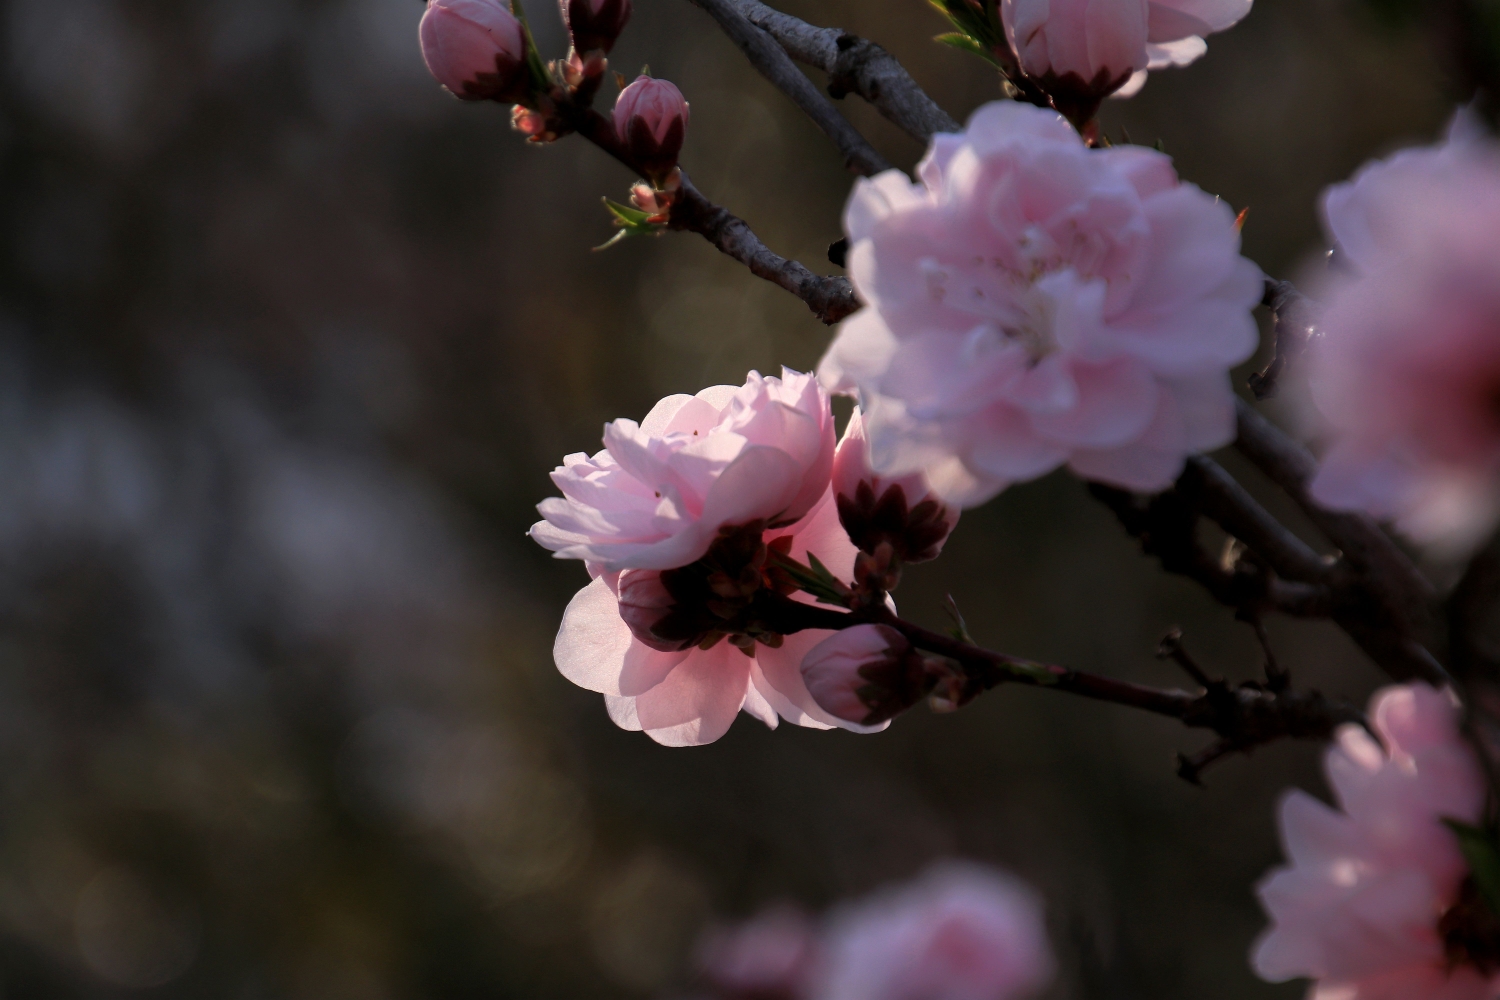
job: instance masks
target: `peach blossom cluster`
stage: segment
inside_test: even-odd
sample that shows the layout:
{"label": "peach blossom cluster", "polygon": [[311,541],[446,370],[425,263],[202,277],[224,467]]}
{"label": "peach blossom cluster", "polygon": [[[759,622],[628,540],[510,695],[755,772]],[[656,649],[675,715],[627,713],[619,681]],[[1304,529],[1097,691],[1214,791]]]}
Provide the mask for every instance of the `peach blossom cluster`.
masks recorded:
{"label": "peach blossom cluster", "polygon": [[1346,726],[1325,758],[1325,770],[1339,807],[1332,808],[1302,791],[1289,791],[1280,804],[1282,839],[1290,864],[1266,877],[1257,892],[1273,923],[1254,948],[1253,965],[1260,976],[1275,982],[1302,976],[1314,980],[1312,1000],[1488,1000],[1500,993],[1500,980],[1466,961],[1460,950],[1464,937],[1457,907],[1468,871],[1456,837],[1442,820],[1477,821],[1486,794],[1475,756],[1459,735],[1457,707],[1451,694],[1416,684],[1379,691],[1372,700],[1370,715],[1379,743],[1361,728]]}
{"label": "peach blossom cluster", "polygon": [[[661,400],[641,423],[621,419],[604,427],[604,451],[567,456],[552,477],[564,496],[543,501],[531,537],[563,558],[583,560],[594,580],[569,603],[553,651],[558,668],[571,682],[604,695],[609,715],[622,728],[640,730],[664,745],[700,745],[720,738],[741,710],[774,728],[781,719],[801,726],[871,731],[885,724],[865,725],[834,696],[815,698],[802,679],[803,659],[833,631],[812,628],[787,635],[737,632],[732,612],[775,583],[764,561],[769,550],[808,566],[815,558],[841,582],[853,579],[857,548],[842,523],[833,472],[838,468],[841,488],[894,490],[901,509],[923,512],[922,530],[911,534],[936,551],[957,517],[935,502],[923,509],[926,491],[919,477],[888,483],[869,473],[857,420],[837,447],[830,399],[814,377],[786,370],[779,379],[751,372],[744,387],[720,386]],[[811,604],[814,598],[800,591],[791,598]]]}

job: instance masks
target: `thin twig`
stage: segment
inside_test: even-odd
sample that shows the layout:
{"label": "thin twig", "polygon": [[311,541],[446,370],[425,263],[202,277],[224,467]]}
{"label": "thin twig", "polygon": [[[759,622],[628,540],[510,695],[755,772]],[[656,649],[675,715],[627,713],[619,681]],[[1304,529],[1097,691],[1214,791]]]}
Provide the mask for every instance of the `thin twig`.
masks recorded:
{"label": "thin twig", "polygon": [[757,276],[773,282],[803,300],[814,314],[826,324],[836,323],[859,308],[860,304],[848,279],[840,276],[818,276],[796,261],[782,258],[764,245],[744,221],[706,198],[683,176],[682,199],[673,207],[671,227],[700,233],[722,252],[746,265]]}
{"label": "thin twig", "polygon": [[824,71],[829,77],[828,92],[837,99],[851,93],[857,94],[903,131],[925,144],[935,132],[959,132],[960,125],[920,88],[901,64],[881,46],[838,28],[820,28],[753,0],[732,0],[747,19],[771,35],[793,59]]}
{"label": "thin twig", "polygon": [[749,20],[733,0],[690,0],[707,11],[759,72],[774,85],[789,96],[837,146],[844,157],[846,167],[855,173],[868,176],[890,169],[890,165],[795,65],[785,50],[768,34]]}
{"label": "thin twig", "polygon": [[1193,502],[1176,489],[1146,498],[1098,483],[1089,483],[1089,493],[1112,510],[1128,533],[1140,542],[1145,553],[1158,559],[1166,572],[1187,576],[1206,588],[1214,599],[1248,618],[1270,609],[1295,617],[1326,618],[1333,612],[1332,593],[1326,585],[1281,580],[1253,560],[1241,558],[1229,565],[1207,552],[1196,536],[1199,511]]}
{"label": "thin twig", "polygon": [[[745,265],[757,276],[774,283],[800,298],[816,316],[826,324],[836,323],[860,307],[848,278],[840,276],[819,276],[797,261],[781,257],[766,246],[744,220],[711,201],[696,188],[684,173],[677,199],[673,204],[668,226],[673,229],[698,233],[722,252]],[[630,169],[641,172],[618,140],[611,122],[591,109],[574,110],[568,121],[569,126]]]}
{"label": "thin twig", "polygon": [[1291,282],[1267,280],[1262,304],[1270,310],[1273,318],[1274,355],[1272,361],[1262,370],[1249,376],[1246,382],[1258,401],[1275,397],[1279,387],[1278,382],[1292,363],[1302,354],[1316,333],[1309,303]]}
{"label": "thin twig", "polygon": [[[1174,688],[1155,688],[999,653],[901,619],[884,604],[875,604],[851,613],[799,602],[767,590],[759,596],[750,611],[756,622],[784,635],[807,629],[838,629],[873,621],[896,629],[916,647],[956,661],[983,690],[1010,683],[1038,687],[1119,705],[1179,720],[1188,727],[1211,730],[1229,745],[1214,754],[1214,758],[1232,751],[1245,752],[1283,737],[1325,740],[1343,723],[1363,723],[1363,714],[1348,704],[1328,699],[1318,692],[1272,691],[1254,683],[1231,687],[1223,681],[1208,680],[1197,694]],[[1196,770],[1187,778],[1197,781]]]}
{"label": "thin twig", "polygon": [[1199,456],[1189,459],[1177,486],[1207,516],[1266,560],[1279,575],[1291,580],[1325,583],[1335,578],[1334,567],[1265,510],[1242,485],[1212,459]]}

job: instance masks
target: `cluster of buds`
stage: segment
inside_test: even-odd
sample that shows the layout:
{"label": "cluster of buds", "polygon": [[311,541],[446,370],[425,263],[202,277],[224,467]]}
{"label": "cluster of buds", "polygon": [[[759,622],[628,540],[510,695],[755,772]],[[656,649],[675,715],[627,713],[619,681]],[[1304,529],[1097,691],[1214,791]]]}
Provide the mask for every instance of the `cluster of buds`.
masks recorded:
{"label": "cluster of buds", "polygon": [[[503,0],[430,0],[419,27],[423,57],[432,75],[450,92],[464,101],[489,100],[512,104],[512,126],[534,143],[552,142],[577,126],[571,112],[586,112],[607,75],[609,54],[632,14],[631,0],[558,0],[572,46],[567,57],[543,67],[524,23]],[[622,157],[639,169],[644,180],[633,187],[630,199],[641,216],[624,209],[616,215],[630,216],[631,231],[654,232],[667,221],[682,181],[677,165],[689,118],[689,106],[676,85],[644,74],[620,90],[613,113],[614,140]]]}
{"label": "cluster of buds", "polygon": [[797,590],[796,583],[780,571],[771,557],[773,549],[784,555],[791,542],[790,535],[763,543],[764,520],[723,528],[705,556],[688,566],[661,571],[632,569],[622,573],[618,585],[619,613],[636,638],[648,647],[665,652],[682,652],[696,647],[706,650],[725,639],[748,654],[757,642],[773,648],[781,646],[784,637],[760,626],[745,615],[757,593],[767,589],[785,595]]}

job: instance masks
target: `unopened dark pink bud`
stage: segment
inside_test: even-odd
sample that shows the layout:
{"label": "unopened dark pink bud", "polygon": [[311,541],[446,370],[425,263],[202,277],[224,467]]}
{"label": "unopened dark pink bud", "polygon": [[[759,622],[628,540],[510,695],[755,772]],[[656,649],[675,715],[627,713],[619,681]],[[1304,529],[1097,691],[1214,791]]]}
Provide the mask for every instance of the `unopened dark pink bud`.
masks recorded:
{"label": "unopened dark pink bud", "polygon": [[925,695],[931,685],[924,659],[901,633],[886,625],[860,624],[835,633],[807,653],[800,667],[804,683],[817,704],[837,719],[862,725],[878,725],[911,707]]}
{"label": "unopened dark pink bud", "polygon": [[609,52],[622,32],[632,13],[631,0],[560,0],[561,11],[575,51],[581,53],[596,51]]}
{"label": "unopened dark pink bud", "polygon": [[676,167],[689,119],[689,105],[677,87],[668,81],[642,75],[622,91],[615,105],[613,121],[617,137],[632,160],[649,180],[657,181],[666,177]]}
{"label": "unopened dark pink bud", "polygon": [[527,68],[525,34],[518,20],[500,0],[430,0],[419,30],[424,59],[432,75],[448,90],[462,100],[494,100],[506,103],[520,101],[528,95],[530,84]]}

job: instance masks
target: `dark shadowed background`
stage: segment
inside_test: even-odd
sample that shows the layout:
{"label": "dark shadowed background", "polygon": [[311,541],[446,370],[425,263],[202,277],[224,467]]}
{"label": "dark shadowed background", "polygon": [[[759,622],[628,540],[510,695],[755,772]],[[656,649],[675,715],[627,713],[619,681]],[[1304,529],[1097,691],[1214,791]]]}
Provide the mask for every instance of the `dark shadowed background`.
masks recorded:
{"label": "dark shadowed background", "polygon": [[[799,303],[685,233],[589,252],[611,234],[600,197],[622,199],[631,176],[579,139],[528,149],[497,105],[460,105],[427,77],[416,42],[419,0],[5,0],[0,110],[0,993],[7,1000],[128,997],[341,1000],[649,997],[686,988],[688,946],[700,926],[787,897],[815,909],[955,854],[1010,866],[1044,891],[1064,971],[1050,998],[1222,1000],[1300,996],[1254,980],[1244,957],[1262,922],[1250,886],[1278,858],[1271,807],[1289,783],[1321,791],[1314,746],[1279,746],[1213,770],[1203,791],[1174,777],[1172,755],[1205,741],[1171,723],[1038,690],[1001,690],[951,717],[916,710],[877,737],[764,727],[745,716],[712,747],[670,751],[610,724],[600,699],[556,674],[549,649],[563,606],[587,577],[523,537],[563,453],[596,449],[603,421],[643,414],[659,396],[816,361],[831,335]],[[1164,144],[1186,177],[1249,212],[1246,252],[1273,274],[1289,274],[1319,250],[1315,194],[1371,155],[1436,135],[1452,107],[1440,53],[1418,24],[1395,28],[1352,0],[1264,0],[1195,67],[1156,75],[1139,98],[1106,106],[1106,132]],[[1188,583],[1161,575],[1069,475],[1052,475],[966,515],[943,559],[912,572],[897,598],[909,617],[939,626],[943,593],[955,594],[979,640],[1007,651],[1152,683],[1181,683],[1152,653],[1161,632],[1180,624],[1198,657],[1238,680],[1260,668],[1252,632]],[[693,104],[684,164],[704,192],[748,219],[771,246],[820,268],[851,182],[828,143],[684,0],[640,0],[614,65],[672,78]],[[799,2],[791,11],[883,42],[957,118],[997,94],[985,65],[928,41],[945,24],[919,0]],[[1273,636],[1299,683],[1363,698],[1381,679],[1331,628],[1274,623]],[[909,167],[922,150],[851,97],[845,110],[894,161]],[[540,44],[561,55],[562,28],[545,0],[527,0]]]}

